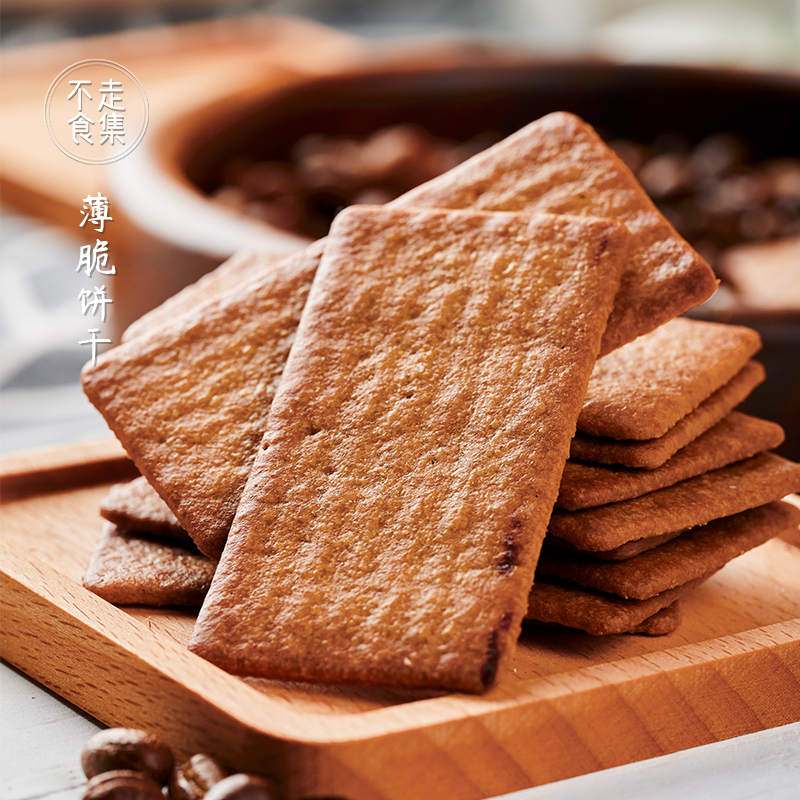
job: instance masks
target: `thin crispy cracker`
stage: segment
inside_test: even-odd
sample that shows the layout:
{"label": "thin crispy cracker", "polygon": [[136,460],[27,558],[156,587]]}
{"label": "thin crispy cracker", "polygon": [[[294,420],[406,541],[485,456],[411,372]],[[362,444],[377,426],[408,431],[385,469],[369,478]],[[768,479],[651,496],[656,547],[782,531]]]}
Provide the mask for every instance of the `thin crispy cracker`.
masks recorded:
{"label": "thin crispy cracker", "polygon": [[592,551],[596,550],[607,551],[631,541],[661,535],[699,525],[780,499],[800,489],[800,465],[769,452],[751,458],[630,500],[577,511],[554,510],[548,531],[582,550]]}
{"label": "thin crispy cracker", "polygon": [[800,509],[779,500],[768,504],[716,520],[687,531],[668,542],[627,560],[614,562],[599,561],[590,556],[557,548],[543,547],[536,574],[553,577],[629,599],[646,599],[719,568],[732,559],[782,533],[797,527],[800,522]]}
{"label": "thin crispy cracker", "polygon": [[537,579],[529,597],[528,611],[525,618],[526,622],[554,623],[581,630],[594,635],[606,635],[628,633],[661,610],[671,605],[681,597],[701,584],[712,575],[709,574],[645,600],[628,600],[608,594],[570,584]]}
{"label": "thin crispy cracker", "polygon": [[125,531],[106,521],[83,580],[84,587],[106,600],[116,604],[140,604],[152,606],[175,605],[195,607],[200,605],[207,592],[216,566],[214,562],[204,556],[191,544],[184,545],[155,538],[143,533]]}
{"label": "thin crispy cracker", "polygon": [[158,329],[161,325],[168,324],[181,315],[192,312],[207,301],[216,299],[251,282],[263,274],[277,266],[287,258],[288,252],[263,252],[241,251],[191,285],[185,288],[136,320],[122,334],[122,342]]}
{"label": "thin crispy cracker", "polygon": [[202,315],[185,315],[147,334],[137,336],[99,358],[96,367],[87,364],[82,376],[85,392],[98,408],[144,476],[164,500],[202,552],[211,557],[219,556],[264,430],[271,402],[288,354],[316,265],[316,259],[298,256],[265,274],[261,281],[237,293],[235,302],[205,304]]}
{"label": "thin crispy cracker", "polygon": [[680,450],[662,466],[652,470],[633,469],[615,465],[601,465],[571,460],[566,464],[556,505],[567,510],[575,510],[597,506],[634,498],[777,447],[784,440],[784,433],[779,425],[738,412],[733,411],[714,427]]}
{"label": "thin crispy cracker", "polygon": [[599,360],[594,369],[578,424],[578,430],[590,436],[627,440],[647,440],[663,436],[678,422],[734,377],[762,346],[758,332],[746,327],[684,318],[676,318]]}
{"label": "thin crispy cracker", "polygon": [[[597,551],[591,551],[592,557],[603,560],[614,561],[622,561],[659,546],[681,535],[683,531],[677,530],[665,534],[634,540],[609,550]],[[544,541],[550,546],[569,550],[575,552],[583,552],[565,540],[548,533]]]}
{"label": "thin crispy cracker", "polygon": [[[238,290],[222,294],[189,314],[146,332],[105,354],[82,373],[84,389],[135,462],[203,552],[214,557],[221,553],[232,518],[258,447],[275,382],[282,369],[305,298],[323,250],[320,241]],[[556,113],[539,120],[469,161],[395,201],[400,206],[478,207],[491,210],[548,211],[620,217],[632,232],[635,240],[627,271],[603,345],[604,353],[699,303],[712,293],[716,282],[709,268],[666,222],[627,169],[586,124],[571,114]],[[209,278],[206,287],[214,289],[217,279]]]}
{"label": "thin crispy cracker", "polygon": [[143,476],[127,483],[114,485],[101,503],[100,513],[103,518],[126,530],[132,530],[185,540],[191,539],[174,515]]}
{"label": "thin crispy cracker", "polygon": [[[110,602],[120,605],[133,604],[151,606],[177,605],[188,607],[200,607],[210,586],[216,562],[202,555],[195,549],[175,547],[149,535],[138,532],[124,531],[108,523],[102,531],[84,580],[84,587]],[[680,622],[679,600],[633,628],[630,632],[651,635],[661,635],[677,628]]]}
{"label": "thin crispy cracker", "polygon": [[394,202],[404,206],[434,206],[488,210],[529,211],[608,217],[624,223],[635,239],[621,288],[603,340],[602,355],[654,329],[711,296],[717,283],[708,265],[676,232],[655,206],[631,172],[590,126],[572,114],[557,111],[544,117],[450,171],[445,180],[435,179],[413,190]]}
{"label": "thin crispy cracker", "polygon": [[629,238],[624,228],[606,220],[353,206],[337,217],[270,415],[263,448],[254,465],[210,593],[200,613],[189,648],[230,672],[271,678],[441,688],[479,692],[490,686],[515,646],[534,569],[585,390],[622,269]]}
{"label": "thin crispy cracker", "polygon": [[658,636],[665,635],[672,632],[678,628],[682,622],[683,616],[682,604],[680,598],[668,606],[660,610],[653,615],[631,629],[628,633],[641,635]]}
{"label": "thin crispy cracker", "polygon": [[655,469],[661,466],[678,451],[715,425],[744,400],[767,377],[764,367],[756,361],[750,361],[735,377],[714,393],[696,409],[684,417],[664,435],[656,439],[640,441],[630,440],[621,441],[607,438],[594,438],[578,432],[573,439],[570,452],[571,458],[604,464],[618,464],[632,468]]}

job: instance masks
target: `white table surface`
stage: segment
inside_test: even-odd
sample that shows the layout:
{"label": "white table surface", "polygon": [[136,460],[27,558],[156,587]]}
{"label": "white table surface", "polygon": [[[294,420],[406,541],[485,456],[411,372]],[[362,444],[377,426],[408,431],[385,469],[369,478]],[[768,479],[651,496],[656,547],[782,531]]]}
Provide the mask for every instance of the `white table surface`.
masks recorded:
{"label": "white table surface", "polygon": [[[800,727],[798,723],[645,761],[505,795],[502,800],[586,800],[590,798],[611,798],[619,800],[797,800],[800,796]],[[0,703],[2,734],[0,740],[0,798],[6,800],[80,800],[85,780],[80,769],[80,753],[85,742],[101,725],[3,661],[0,665]]]}

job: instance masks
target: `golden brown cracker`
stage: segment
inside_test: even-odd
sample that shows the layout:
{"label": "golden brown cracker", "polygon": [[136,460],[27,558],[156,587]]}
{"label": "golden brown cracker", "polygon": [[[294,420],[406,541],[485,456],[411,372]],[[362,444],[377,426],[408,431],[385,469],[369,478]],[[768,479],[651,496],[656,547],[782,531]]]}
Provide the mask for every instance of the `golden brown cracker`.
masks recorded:
{"label": "golden brown cracker", "polygon": [[479,692],[490,686],[515,646],[535,564],[585,390],[630,242],[625,229],[607,220],[353,206],[337,217],[269,418],[268,426],[211,590],[198,619],[189,648],[232,673],[295,680],[443,688]]}
{"label": "golden brown cracker", "polygon": [[702,403],[698,408],[684,417],[664,435],[656,439],[640,441],[630,440],[621,441],[605,438],[593,438],[577,432],[573,439],[570,452],[571,458],[605,464],[618,464],[632,468],[655,469],[661,466],[678,451],[715,425],[744,400],[767,377],[764,367],[756,361],[750,361],[736,376]]}
{"label": "golden brown cracker", "polygon": [[[610,550],[590,551],[593,558],[611,561],[622,561],[665,543],[681,535],[683,531],[677,530],[671,532],[655,536],[633,540]],[[566,549],[573,552],[583,552],[565,540],[548,533],[544,542],[555,548]]]}
{"label": "golden brown cracker", "polygon": [[556,505],[567,510],[577,510],[631,499],[777,447],[784,439],[783,430],[779,425],[738,412],[733,411],[714,427],[680,450],[661,466],[652,470],[633,469],[616,465],[602,465],[572,460],[566,463]]}
{"label": "golden brown cracker", "polygon": [[590,436],[627,440],[648,440],[663,436],[678,422],[734,377],[762,346],[758,332],[746,327],[684,318],[677,318],[600,359],[594,369],[578,424],[578,430]]}
{"label": "golden brown cracker", "polygon": [[129,325],[123,333],[122,342],[155,330],[164,324],[168,324],[181,315],[192,312],[209,300],[214,300],[251,282],[267,271],[277,266],[287,258],[288,252],[263,252],[243,251],[236,254],[192,284],[186,287]]}
{"label": "golden brown cracker", "polygon": [[[100,357],[96,367],[87,367],[83,374],[84,389],[137,465],[204,553],[219,556],[247,475],[258,448],[274,386],[284,364],[307,293],[324,247],[319,241],[239,289],[225,293],[211,277],[205,287],[220,294],[192,312],[147,331]],[[635,240],[624,283],[615,302],[614,320],[603,338],[606,352],[704,300],[716,284],[710,269],[664,220],[630,173],[587,125],[571,114],[556,113],[535,122],[471,160],[395,201],[400,206],[478,207],[491,210],[550,211],[605,216],[618,214],[632,232]]]}
{"label": "golden brown cracker", "polygon": [[184,315],[146,335],[140,335],[104,354],[95,367],[87,365],[82,375],[84,389],[150,484],[155,488],[203,553],[211,557],[219,557],[266,424],[267,414],[288,354],[317,262],[303,254],[266,273],[261,281],[236,293],[236,303],[206,303],[202,315]]}
{"label": "golden brown cracker", "polygon": [[576,585],[537,579],[529,596],[529,605],[525,621],[532,622],[554,623],[581,630],[594,635],[605,635],[626,633],[630,632],[646,620],[707,580],[712,575],[707,575],[644,600],[628,600],[594,590],[586,589]]}
{"label": "golden brown cracker", "polygon": [[509,137],[437,178],[407,193],[392,204],[407,206],[467,208],[482,210],[532,211],[613,218],[625,224],[635,238],[631,256],[603,341],[602,355],[656,328],[711,296],[718,283],[708,265],[676,232],[659,211],[627,167],[584,121],[566,112],[554,112],[534,122]]}
{"label": "golden brown cracker", "polygon": [[682,604],[680,598],[668,606],[660,610],[653,615],[631,629],[629,633],[634,634],[654,636],[661,636],[672,632],[678,628],[682,622],[683,616]]}
{"label": "golden brown cracker", "polygon": [[627,542],[689,528],[768,503],[800,490],[800,466],[771,453],[762,454],[630,500],[577,511],[554,510],[548,531],[583,551],[610,550]]}
{"label": "golden brown cracker", "polygon": [[114,485],[101,503],[100,513],[103,518],[126,530],[132,530],[185,540],[190,538],[177,519],[143,476],[127,483]]}
{"label": "golden brown cracker", "polygon": [[200,606],[211,582],[216,563],[204,556],[191,544],[183,545],[139,533],[125,531],[109,522],[104,522],[101,534],[83,580],[84,587],[113,604],[138,604],[154,606],[175,605],[194,607]]}
{"label": "golden brown cracker", "polygon": [[556,548],[543,547],[536,574],[553,577],[629,599],[646,599],[719,568],[741,554],[790,529],[796,529],[800,521],[800,509],[779,500],[768,504],[719,519],[689,530],[668,542],[624,561],[599,561],[587,555]]}

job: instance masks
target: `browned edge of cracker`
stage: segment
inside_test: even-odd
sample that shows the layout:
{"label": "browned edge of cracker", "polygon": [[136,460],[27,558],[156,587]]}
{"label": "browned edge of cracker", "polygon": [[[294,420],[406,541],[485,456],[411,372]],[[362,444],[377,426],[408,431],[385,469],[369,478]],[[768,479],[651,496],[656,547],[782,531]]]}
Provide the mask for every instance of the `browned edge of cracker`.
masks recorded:
{"label": "browned edge of cracker", "polygon": [[[516,641],[535,564],[576,419],[621,269],[628,238],[625,228],[609,221],[552,216],[352,207],[338,215],[270,415],[268,427],[211,590],[199,616],[189,648],[230,672],[279,679],[446,688],[474,692],[486,691],[509,658]],[[451,504],[454,487],[465,497],[464,512],[476,519],[457,541],[476,583],[459,580],[462,558],[449,559],[430,526],[452,540],[452,525],[427,514],[422,528],[406,518],[425,504]],[[487,469],[486,450],[473,444],[488,423],[499,455],[522,448],[525,459],[503,458],[490,477],[502,485],[502,508],[489,503],[470,475]],[[439,429],[446,419],[449,443],[455,431],[465,431],[463,443],[412,470],[402,470],[403,441],[411,435],[411,453]],[[376,510],[328,487],[346,487],[366,469],[385,473]],[[371,588],[375,570],[393,577],[392,632],[386,631],[380,597]],[[433,568],[444,568],[432,596],[414,587]],[[459,466],[446,472],[451,488],[429,478],[458,456]],[[454,605],[460,614],[481,610],[469,625],[451,624]],[[543,419],[545,386],[562,400]],[[485,416],[487,395],[502,400],[491,418]],[[352,449],[373,454],[369,460],[339,457]],[[444,340],[468,360],[442,356]],[[404,554],[411,545],[421,563],[410,568]],[[463,549],[463,535],[488,534]],[[430,355],[423,373],[413,368],[423,354]],[[468,363],[481,391],[463,376]],[[362,530],[382,532],[377,546]],[[530,415],[536,416],[538,436],[531,437]],[[581,266],[553,256],[563,250]],[[525,479],[535,481],[536,492],[524,491]],[[337,543],[344,537],[353,544],[344,551]],[[461,403],[442,402],[456,391]],[[438,616],[449,619],[445,634]],[[291,564],[291,593],[285,592]],[[367,445],[376,435],[384,445]],[[530,370],[542,378],[532,384]],[[437,380],[428,376],[438,364]],[[266,540],[271,554],[264,564]]]}
{"label": "browned edge of cracker", "polygon": [[550,521],[549,532],[569,542],[580,550],[610,550],[627,542],[689,528],[768,503],[800,490],[800,465],[771,453],[763,453],[756,456],[630,500],[578,511],[555,510]]}
{"label": "browned edge of cracker", "polygon": [[580,553],[543,547],[537,567],[537,574],[564,580],[628,599],[646,599],[721,567],[733,559],[792,528],[796,528],[800,522],[800,509],[781,501],[774,502],[719,519],[689,530],[666,543],[623,561],[601,561]]}
{"label": "browned edge of cracker", "polygon": [[[659,546],[681,535],[684,530],[678,530],[659,535],[636,539],[614,548],[607,550],[596,550],[590,551],[593,558],[610,561],[622,561]],[[554,548],[564,549],[574,552],[585,552],[560,537],[548,533],[545,539],[546,543]]]}
{"label": "browned edge of cracker", "polygon": [[530,594],[526,621],[554,623],[581,630],[596,636],[626,633],[704,582],[711,577],[712,573],[644,600],[628,600],[569,584],[537,581]]}
{"label": "browned edge of cracker", "polygon": [[661,466],[651,470],[636,469],[617,465],[603,465],[573,460],[569,460],[565,466],[556,506],[569,510],[578,510],[634,498],[777,447],[784,441],[784,433],[780,425],[733,410],[717,424],[681,449]]}
{"label": "browned edge of cracker", "polygon": [[631,629],[628,633],[649,636],[662,636],[672,632],[678,629],[682,622],[683,616],[682,601],[678,599],[668,606],[660,610],[653,615]]}
{"label": "browned edge of cracker", "polygon": [[661,466],[677,452],[716,424],[751,394],[753,390],[766,379],[766,371],[761,363],[751,360],[735,377],[679,422],[665,435],[654,440],[637,441],[631,440],[623,441],[593,438],[577,432],[571,443],[570,457],[584,461],[607,464],[618,464],[632,468],[655,469]]}

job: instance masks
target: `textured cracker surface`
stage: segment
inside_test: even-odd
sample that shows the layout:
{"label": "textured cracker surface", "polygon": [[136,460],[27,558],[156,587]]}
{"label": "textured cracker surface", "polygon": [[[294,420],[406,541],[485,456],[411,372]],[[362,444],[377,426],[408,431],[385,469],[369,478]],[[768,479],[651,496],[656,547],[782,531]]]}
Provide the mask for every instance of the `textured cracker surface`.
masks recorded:
{"label": "textured cracker surface", "polygon": [[578,511],[554,510],[548,531],[582,550],[609,550],[626,542],[663,534],[699,525],[780,499],[800,489],[800,465],[769,452],[751,458],[630,500]]}
{"label": "textured cracker surface", "polygon": [[570,454],[572,458],[604,464],[618,464],[632,468],[655,469],[661,466],[678,451],[715,425],[744,400],[766,377],[764,366],[755,361],[750,361],[730,381],[715,392],[662,436],[654,439],[640,441],[630,440],[621,441],[608,438],[596,438],[577,432],[572,442]]}
{"label": "textured cracker surface", "polygon": [[123,531],[111,523],[104,521],[102,531],[83,581],[84,587],[106,600],[116,604],[139,604],[153,606],[176,605],[197,607],[201,604],[210,584],[216,564],[192,547],[157,539],[141,534]]}
{"label": "textured cracker surface", "polygon": [[676,318],[599,360],[594,369],[578,424],[578,430],[592,436],[626,440],[647,440],[662,436],[684,417],[735,376],[761,347],[761,339],[757,332],[745,327],[683,318]]}
{"label": "textured cracker surface", "polygon": [[[592,558],[611,561],[622,561],[659,546],[681,535],[683,531],[677,530],[667,533],[633,540],[609,550],[592,550]],[[572,552],[583,552],[565,540],[548,533],[545,539],[545,544],[554,548],[565,549]]]}
{"label": "textured cracker surface", "polygon": [[264,430],[269,408],[292,342],[317,261],[301,255],[267,272],[263,280],[236,293],[236,303],[206,303],[201,314],[183,316],[147,335],[138,336],[104,354],[93,368],[89,363],[82,373],[83,389],[102,414],[144,476],[164,500],[202,552],[211,557],[219,556]]}
{"label": "textured cracker surface", "polygon": [[664,635],[673,631],[680,627],[683,618],[682,601],[678,599],[668,606],[658,611],[652,616],[648,618],[638,625],[634,626],[629,632],[633,634],[649,635],[653,636],[660,635]]}
{"label": "textured cracker surface", "polygon": [[[150,323],[132,325],[125,335],[133,340],[103,355],[97,366],[84,372],[84,389],[136,464],[204,553],[216,558],[221,553],[244,483],[258,448],[274,386],[280,374],[323,247],[319,241],[298,255],[290,256],[275,269],[268,263],[258,277],[240,290],[229,291],[229,274],[238,268],[234,261],[203,279],[202,284],[151,313]],[[590,127],[571,114],[555,113],[533,123],[483,153],[396,201],[397,205],[483,208],[489,210],[547,211],[598,216],[619,215],[636,240],[602,345],[605,353],[708,298],[717,284],[709,268],[664,219],[620,160],[605,146]],[[183,309],[187,298],[199,307],[164,324],[150,325]]]}
{"label": "textured cracker surface", "polygon": [[566,463],[556,506],[570,510],[576,510],[630,499],[752,456],[780,445],[784,438],[783,430],[778,424],[733,411],[719,423],[680,450],[662,466],[652,470],[639,470],[613,465],[601,465],[571,460]]}
{"label": "textured cracker surface", "polygon": [[631,172],[586,123],[570,113],[556,112],[535,121],[503,141],[451,170],[445,177],[428,182],[400,197],[393,205],[543,212],[606,217],[622,222],[634,237],[630,259],[605,333],[601,352],[606,354],[708,299],[716,288],[716,279],[705,261],[682,239],[658,210]]}
{"label": "textured cracker surface", "polygon": [[482,691],[490,685],[515,646],[537,558],[586,387],[618,282],[630,237],[611,221],[443,211],[406,211],[361,206],[338,215],[270,415],[269,424],[214,581],[195,628],[190,648],[232,673],[277,678]]}
{"label": "textured cracker surface", "polygon": [[529,605],[525,620],[549,623],[555,623],[582,630],[593,635],[603,635],[628,633],[661,610],[668,607],[685,594],[700,585],[712,575],[708,574],[645,600],[628,600],[594,590],[584,588],[571,584],[553,583],[537,579],[529,597]]}
{"label": "textured cracker surface", "polygon": [[114,485],[101,503],[100,514],[105,519],[124,529],[169,536],[182,539],[189,539],[188,535],[171,511],[145,478],[141,476],[127,483]]}
{"label": "textured cracker surface", "polygon": [[242,251],[236,254],[194,283],[188,286],[136,320],[124,332],[121,340],[126,341],[140,335],[146,334],[184,314],[192,312],[207,301],[216,299],[247,284],[277,266],[288,257],[286,252],[275,253]]}
{"label": "textured cracker surface", "polygon": [[629,599],[645,599],[718,569],[743,553],[786,531],[797,527],[800,522],[800,509],[787,503],[776,501],[769,504],[716,520],[685,532],[668,542],[630,559],[616,562],[599,562],[591,557],[555,548],[543,548],[537,568],[537,574],[554,577]]}

